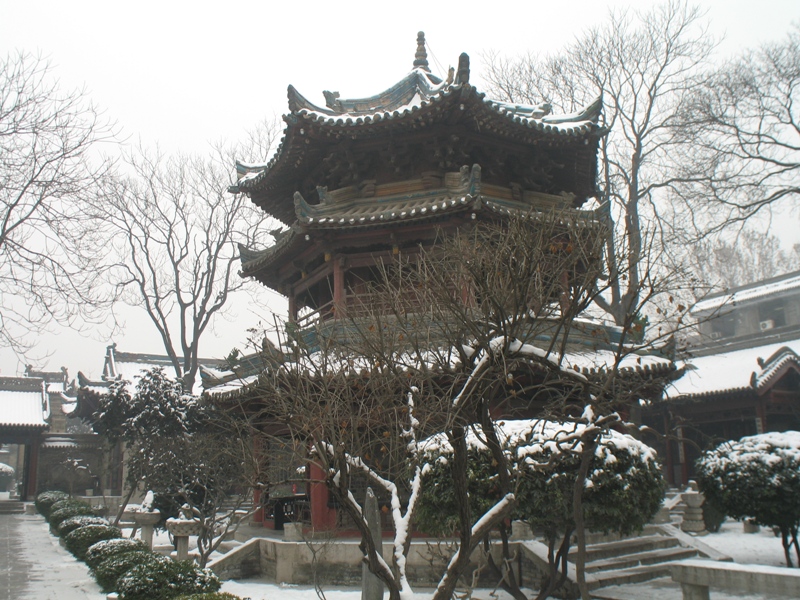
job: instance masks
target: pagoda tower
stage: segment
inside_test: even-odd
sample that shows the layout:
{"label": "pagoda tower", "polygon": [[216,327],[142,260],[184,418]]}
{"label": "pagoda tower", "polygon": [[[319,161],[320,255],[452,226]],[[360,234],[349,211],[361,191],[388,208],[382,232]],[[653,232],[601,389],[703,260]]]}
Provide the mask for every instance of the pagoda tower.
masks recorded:
{"label": "pagoda tower", "polygon": [[423,33],[419,32],[412,71],[392,87],[370,98],[342,99],[338,92],[324,92],[325,106],[316,106],[289,85],[285,135],[272,160],[264,166],[237,163],[238,181],[231,191],[246,193],[254,203],[286,226],[269,249],[241,248],[242,276],[252,277],[289,299],[289,320],[301,329],[344,315],[352,317],[362,303],[356,301],[375,279],[377,262],[431,244],[441,230],[453,230],[476,220],[495,220],[511,215],[556,215],[560,221],[595,235],[600,234],[601,213],[580,209],[596,192],[597,148],[606,130],[597,122],[603,105],[600,98],[574,114],[552,115],[548,104],[529,106],[489,100],[470,83],[469,57],[464,53],[444,81],[430,72]]}

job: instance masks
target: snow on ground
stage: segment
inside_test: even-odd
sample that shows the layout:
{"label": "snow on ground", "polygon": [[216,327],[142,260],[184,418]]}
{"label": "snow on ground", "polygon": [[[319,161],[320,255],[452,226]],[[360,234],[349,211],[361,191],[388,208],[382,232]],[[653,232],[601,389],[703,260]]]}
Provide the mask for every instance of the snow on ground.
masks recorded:
{"label": "snow on ground", "polygon": [[[775,536],[771,530],[762,527],[758,533],[744,534],[742,522],[727,520],[722,526],[720,532],[700,537],[702,542],[731,557],[737,563],[742,563],[777,566],[786,566],[780,538]],[[225,581],[221,590],[252,600],[318,600],[319,597],[313,587],[304,586],[268,584],[258,581],[247,580],[243,581]],[[679,588],[668,577],[644,584],[597,590],[598,596],[611,597],[621,600],[638,600],[642,598],[649,600],[680,600],[682,596]],[[337,587],[325,587],[324,592],[326,600],[361,600],[360,590],[356,590]],[[477,591],[472,597],[476,600],[510,600],[510,595],[486,589]],[[761,600],[763,596],[729,594],[717,590],[711,593],[714,600]],[[418,600],[430,600],[434,590],[417,589],[414,597]],[[528,597],[536,596],[529,592]]]}
{"label": "snow on ground", "polygon": [[783,549],[780,537],[776,537],[771,529],[762,527],[758,533],[750,534],[743,533],[743,524],[735,521],[726,520],[718,533],[708,535],[700,538],[702,542],[729,556],[737,563],[743,563],[786,567]]}

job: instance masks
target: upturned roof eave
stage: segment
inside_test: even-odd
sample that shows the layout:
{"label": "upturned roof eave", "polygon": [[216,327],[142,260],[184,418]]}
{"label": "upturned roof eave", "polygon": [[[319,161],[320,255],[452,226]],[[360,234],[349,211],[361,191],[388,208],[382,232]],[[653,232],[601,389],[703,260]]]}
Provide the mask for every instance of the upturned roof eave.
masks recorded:
{"label": "upturned roof eave", "polygon": [[[438,110],[450,98],[451,104],[449,111],[463,111],[466,103],[470,103],[473,109],[483,111],[487,118],[501,119],[501,123],[523,133],[531,133],[556,139],[581,139],[594,138],[598,140],[607,133],[607,129],[597,124],[602,105],[599,98],[583,110],[575,114],[576,121],[527,117],[508,109],[508,105],[485,99],[485,95],[468,83],[444,88],[418,105],[392,111],[381,111],[370,114],[357,114],[322,112],[303,107],[293,111],[283,117],[287,124],[282,141],[272,159],[264,165],[250,165],[239,162],[235,163],[240,180],[229,189],[234,193],[243,192],[249,195],[279,186],[282,174],[293,166],[300,164],[307,149],[308,133],[305,128],[315,127],[346,133],[350,136],[373,135],[375,129],[382,129],[388,126],[398,126],[408,121],[414,122],[423,116],[438,116],[438,120],[447,120],[450,112]],[[274,207],[269,213],[288,225],[292,221],[287,207]]]}

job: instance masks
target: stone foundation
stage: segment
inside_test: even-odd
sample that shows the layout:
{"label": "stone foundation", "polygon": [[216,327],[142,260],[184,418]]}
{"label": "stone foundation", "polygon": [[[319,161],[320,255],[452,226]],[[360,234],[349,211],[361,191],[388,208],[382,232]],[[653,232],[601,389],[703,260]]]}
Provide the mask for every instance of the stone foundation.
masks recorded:
{"label": "stone foundation", "polygon": [[[278,583],[313,585],[315,581],[323,582],[328,585],[359,586],[362,578],[362,555],[358,541],[338,539],[294,542],[265,538],[254,538],[208,565],[221,579],[261,578]],[[434,586],[439,581],[453,550],[446,542],[435,542],[413,541],[407,560],[407,576],[413,585]],[[383,541],[383,558],[391,564],[392,545]],[[485,558],[479,549],[472,555],[475,568]],[[492,549],[499,563],[499,548]],[[517,544],[512,544],[512,554],[518,550]],[[528,579],[537,575],[529,572]],[[487,581],[492,581],[486,570]]]}

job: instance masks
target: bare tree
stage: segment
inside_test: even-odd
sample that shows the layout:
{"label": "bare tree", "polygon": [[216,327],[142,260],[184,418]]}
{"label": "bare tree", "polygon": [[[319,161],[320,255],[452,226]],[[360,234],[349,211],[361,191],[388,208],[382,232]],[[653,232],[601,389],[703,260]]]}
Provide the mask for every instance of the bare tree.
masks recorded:
{"label": "bare tree", "polygon": [[746,228],[738,232],[734,236],[710,238],[699,241],[692,245],[690,259],[699,280],[709,283],[718,289],[727,289],[760,281],[800,268],[800,247],[796,246],[788,251],[782,247],[780,239],[776,236]]}
{"label": "bare tree", "polygon": [[[269,218],[251,204],[245,195],[229,193],[232,151],[217,145],[210,156],[165,155],[139,147],[127,155],[126,163],[132,175],[113,181],[99,197],[94,210],[95,224],[108,236],[103,251],[113,254],[116,265],[109,279],[125,303],[143,308],[158,333],[164,348],[187,391],[191,391],[196,380],[201,339],[217,315],[222,314],[231,296],[251,286],[236,274],[239,244],[259,244],[269,229]],[[275,129],[266,129],[260,139],[264,150],[268,149]],[[242,156],[246,151],[239,149],[235,153]]]}
{"label": "bare tree", "polygon": [[[651,220],[663,228],[669,223],[671,211],[665,197],[675,186],[698,175],[683,174],[673,167],[684,150],[685,141],[673,128],[676,112],[696,85],[715,47],[701,11],[681,0],[671,0],[642,12],[612,11],[607,22],[593,28],[553,55],[541,57],[527,56],[509,59],[496,54],[487,56],[489,89],[496,96],[515,102],[539,103],[543,100],[568,112],[603,97],[605,124],[610,133],[601,140],[599,177],[600,197],[615,223],[609,234],[606,257],[610,285],[607,293],[596,297],[595,301],[621,325],[633,306],[637,305],[642,282],[641,273],[651,268],[643,262],[652,256],[652,240],[645,240],[643,220]],[[659,235],[668,242],[673,231],[662,229]]]}
{"label": "bare tree", "polygon": [[683,99],[676,125],[677,133],[689,141],[684,168],[685,175],[702,183],[684,191],[694,202],[694,206],[701,204],[707,210],[715,208],[720,209],[711,224],[718,230],[733,222],[741,222],[781,201],[796,199],[800,193],[800,111],[800,25],[795,25],[782,41],[766,44],[755,50],[751,50],[711,71],[705,80]]}
{"label": "bare tree", "polygon": [[[499,531],[506,561],[490,565],[504,588],[518,598],[523,596],[510,565],[508,517],[515,510],[521,477],[494,420],[500,413],[506,418],[557,415],[591,425],[575,438],[591,456],[601,433],[622,420],[616,410],[628,410],[634,400],[659,388],[659,375],[621,376],[643,360],[631,343],[635,329],[627,327],[613,349],[576,360],[574,335],[587,341],[605,339],[604,329],[577,319],[599,293],[596,282],[602,267],[605,219],[597,213],[572,217],[537,213],[496,225],[479,225],[456,232],[444,232],[435,247],[387,257],[353,301],[333,322],[323,322],[314,334],[288,329],[281,353],[270,347],[263,352],[266,368],[249,395],[240,397],[260,430],[293,438],[290,446],[310,448],[315,484],[325,484],[351,525],[361,533],[365,561],[384,582],[394,600],[410,592],[404,569],[424,468],[423,453],[430,449],[434,433],[447,442],[452,483],[453,529],[458,541],[433,598],[450,599],[461,577],[468,573],[471,555],[495,531]],[[388,504],[395,534],[392,564],[386,563],[376,550],[355,491],[360,480],[370,483]],[[468,480],[472,462],[468,438],[478,432],[491,457],[493,493],[476,504]],[[648,287],[637,295],[643,303],[652,299],[656,283],[647,271],[641,274]],[[575,502],[580,551],[585,554],[581,502]],[[586,465],[574,485],[580,498],[588,475]]]}
{"label": "bare tree", "polygon": [[20,354],[31,348],[34,334],[41,331],[52,320],[75,327],[84,319],[102,319],[112,295],[102,289],[96,273],[103,268],[95,262],[84,237],[79,234],[86,219],[85,200],[96,192],[110,172],[111,162],[99,155],[100,146],[105,142],[113,142],[114,131],[82,90],[65,91],[59,85],[48,62],[37,56],[20,53],[0,58],[0,294],[2,306],[0,313],[0,341]]}

